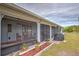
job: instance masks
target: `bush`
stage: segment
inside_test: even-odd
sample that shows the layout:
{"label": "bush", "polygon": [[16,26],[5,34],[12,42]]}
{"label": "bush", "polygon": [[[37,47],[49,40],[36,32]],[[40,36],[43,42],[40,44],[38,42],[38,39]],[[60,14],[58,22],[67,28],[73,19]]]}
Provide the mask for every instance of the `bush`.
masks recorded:
{"label": "bush", "polygon": [[44,40],[48,42],[50,40],[48,39]]}
{"label": "bush", "polygon": [[62,31],[67,32],[79,32],[79,26],[75,25],[71,26],[64,27],[64,30]]}
{"label": "bush", "polygon": [[20,48],[22,49],[20,50],[26,50],[28,47],[26,43],[23,43]]}

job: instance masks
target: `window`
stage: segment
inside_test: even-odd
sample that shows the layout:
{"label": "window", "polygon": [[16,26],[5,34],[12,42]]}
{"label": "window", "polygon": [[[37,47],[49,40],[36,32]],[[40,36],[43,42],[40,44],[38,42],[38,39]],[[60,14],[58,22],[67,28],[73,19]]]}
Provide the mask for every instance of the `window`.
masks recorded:
{"label": "window", "polygon": [[12,24],[8,24],[8,32],[12,32]]}

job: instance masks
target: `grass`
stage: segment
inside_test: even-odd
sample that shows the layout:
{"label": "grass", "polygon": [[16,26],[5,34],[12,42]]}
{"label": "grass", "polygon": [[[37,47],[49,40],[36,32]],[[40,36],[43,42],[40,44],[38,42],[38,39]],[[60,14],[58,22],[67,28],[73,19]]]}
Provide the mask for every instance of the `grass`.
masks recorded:
{"label": "grass", "polygon": [[74,32],[72,33],[65,33],[64,36],[64,40],[67,42],[60,42],[62,43],[52,45],[51,47],[40,54],[42,56],[56,56],[61,55],[59,56],[67,55],[68,56],[73,55],[77,55],[75,56],[79,55],[79,33]]}

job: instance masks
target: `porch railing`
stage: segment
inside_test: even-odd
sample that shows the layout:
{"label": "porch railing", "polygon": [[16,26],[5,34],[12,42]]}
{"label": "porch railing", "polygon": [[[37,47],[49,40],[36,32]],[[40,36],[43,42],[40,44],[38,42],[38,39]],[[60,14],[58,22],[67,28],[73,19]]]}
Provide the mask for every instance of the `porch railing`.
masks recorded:
{"label": "porch railing", "polygon": [[29,43],[34,41],[38,41],[34,39],[29,39],[31,40],[19,40],[6,42],[2,42],[1,44],[1,48],[3,48],[15,45],[25,43]]}

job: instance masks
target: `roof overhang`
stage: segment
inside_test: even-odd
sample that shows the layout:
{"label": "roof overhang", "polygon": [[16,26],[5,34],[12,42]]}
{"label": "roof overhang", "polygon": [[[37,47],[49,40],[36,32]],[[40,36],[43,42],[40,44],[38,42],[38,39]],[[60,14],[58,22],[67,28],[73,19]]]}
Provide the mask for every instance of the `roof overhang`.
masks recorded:
{"label": "roof overhang", "polygon": [[32,16],[40,19],[40,20],[44,20],[44,21],[49,23],[55,26],[56,26],[63,27],[59,25],[50,21],[49,21],[46,19],[38,15],[33,13],[33,12],[27,10],[21,7],[16,5],[17,4],[9,3],[1,3],[1,5],[14,9],[20,11],[20,12],[28,14]]}

